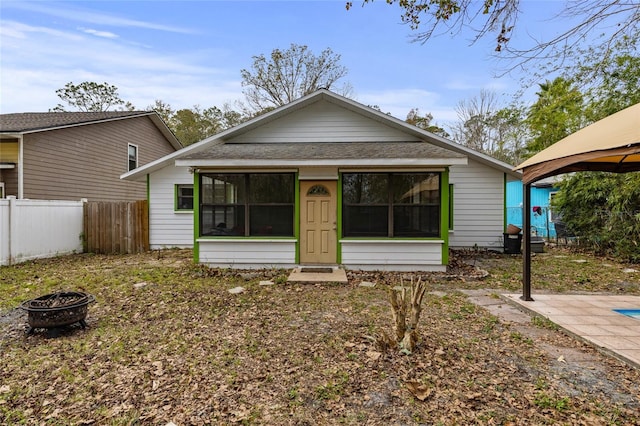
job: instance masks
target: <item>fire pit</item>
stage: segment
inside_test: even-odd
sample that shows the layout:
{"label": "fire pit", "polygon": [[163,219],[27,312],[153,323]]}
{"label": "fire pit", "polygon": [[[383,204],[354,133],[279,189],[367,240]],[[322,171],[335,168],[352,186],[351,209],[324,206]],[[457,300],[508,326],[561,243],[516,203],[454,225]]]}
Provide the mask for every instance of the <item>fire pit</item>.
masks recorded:
{"label": "fire pit", "polygon": [[31,334],[35,329],[40,328],[48,329],[53,328],[57,328],[73,324],[79,323],[82,328],[86,327],[85,320],[89,304],[95,301],[94,296],[81,292],[58,292],[36,298],[22,303],[21,308],[28,312],[28,323],[30,327],[27,331],[27,334]]}

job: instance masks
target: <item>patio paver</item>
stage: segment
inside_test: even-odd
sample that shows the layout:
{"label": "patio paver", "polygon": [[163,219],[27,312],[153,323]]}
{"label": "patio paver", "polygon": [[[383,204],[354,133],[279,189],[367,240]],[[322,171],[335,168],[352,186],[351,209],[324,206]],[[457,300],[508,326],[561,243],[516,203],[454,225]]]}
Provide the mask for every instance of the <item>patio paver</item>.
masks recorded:
{"label": "patio paver", "polygon": [[614,309],[640,309],[640,296],[594,294],[590,295],[580,294],[536,294],[532,296],[535,301],[525,301],[520,298],[521,294],[505,294],[501,296],[510,303],[532,313],[540,315],[548,319],[566,331],[597,348],[614,356],[640,369],[640,320],[628,316],[614,311]]}

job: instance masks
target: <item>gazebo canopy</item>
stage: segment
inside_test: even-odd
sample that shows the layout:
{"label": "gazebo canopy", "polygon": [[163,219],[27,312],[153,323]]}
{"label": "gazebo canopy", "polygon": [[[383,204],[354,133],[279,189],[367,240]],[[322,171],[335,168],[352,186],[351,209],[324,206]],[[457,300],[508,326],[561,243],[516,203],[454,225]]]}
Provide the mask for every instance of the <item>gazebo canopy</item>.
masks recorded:
{"label": "gazebo canopy", "polygon": [[523,171],[523,183],[528,184],[547,177],[564,173],[579,171],[604,171],[620,173],[640,170],[640,102],[592,124],[564,138],[520,164],[516,169]]}
{"label": "gazebo canopy", "polygon": [[[523,228],[528,231],[531,221],[531,207],[530,188],[532,183],[547,177],[570,172],[583,171],[602,171],[619,173],[640,171],[640,104],[636,104],[609,116],[586,127],[568,136],[535,155],[515,168],[523,172]],[[523,300],[532,301],[531,294],[531,254],[529,232],[525,231],[523,241]]]}

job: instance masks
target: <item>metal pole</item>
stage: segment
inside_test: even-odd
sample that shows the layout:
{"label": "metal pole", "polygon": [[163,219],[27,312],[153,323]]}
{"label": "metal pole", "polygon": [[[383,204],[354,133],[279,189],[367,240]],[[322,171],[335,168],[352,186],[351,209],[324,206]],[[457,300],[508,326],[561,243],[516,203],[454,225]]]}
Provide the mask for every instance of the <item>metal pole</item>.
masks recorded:
{"label": "metal pole", "polygon": [[527,301],[531,301],[535,300],[531,296],[531,257],[530,238],[531,216],[531,201],[530,194],[531,184],[523,184],[523,293],[520,299]]}

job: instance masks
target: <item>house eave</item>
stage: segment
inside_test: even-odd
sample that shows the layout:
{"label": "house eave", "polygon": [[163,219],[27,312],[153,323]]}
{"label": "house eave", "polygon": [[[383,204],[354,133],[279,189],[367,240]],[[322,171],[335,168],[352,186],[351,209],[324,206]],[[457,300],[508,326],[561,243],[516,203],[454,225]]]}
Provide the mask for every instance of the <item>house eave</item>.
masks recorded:
{"label": "house eave", "polygon": [[330,166],[339,167],[436,167],[445,167],[455,165],[467,165],[467,158],[432,159],[412,158],[399,158],[397,159],[349,159],[327,160],[262,160],[228,159],[221,160],[197,159],[178,159],[174,162],[176,167],[191,167],[196,168],[219,167],[267,167],[271,168],[278,167],[326,167]]}

